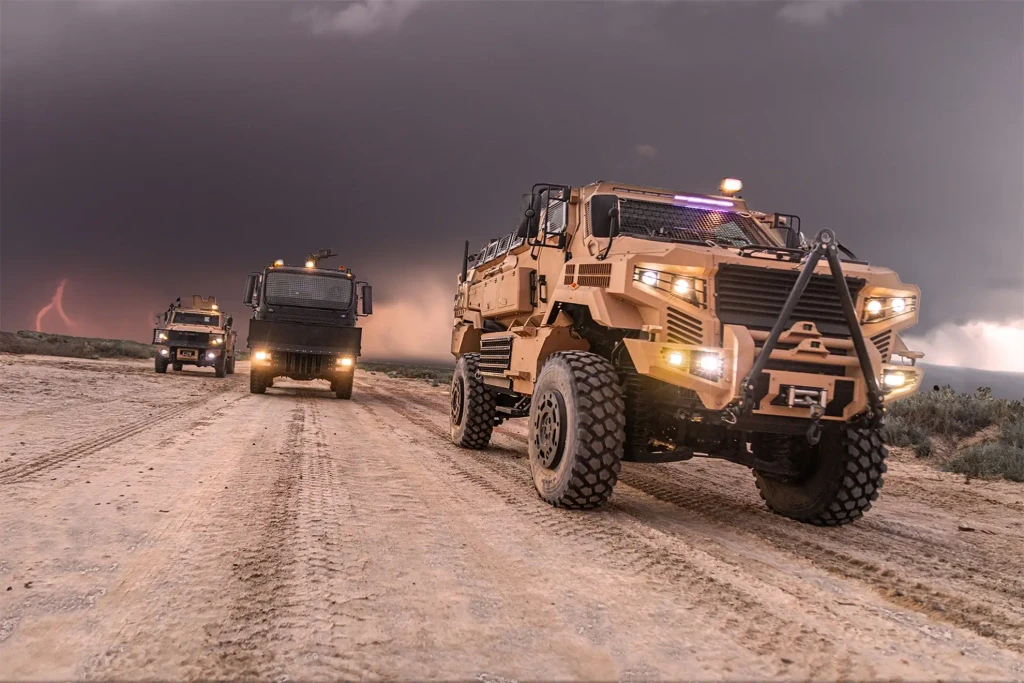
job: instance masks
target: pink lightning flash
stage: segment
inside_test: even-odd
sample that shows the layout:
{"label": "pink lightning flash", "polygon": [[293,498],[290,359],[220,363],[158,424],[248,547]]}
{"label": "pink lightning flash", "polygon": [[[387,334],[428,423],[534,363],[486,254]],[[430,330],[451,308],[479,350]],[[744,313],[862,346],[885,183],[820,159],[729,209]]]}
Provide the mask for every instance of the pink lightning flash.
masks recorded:
{"label": "pink lightning flash", "polygon": [[66,284],[66,279],[62,279],[58,285],[55,293],[50,302],[37,313],[35,327],[37,332],[42,332],[42,321],[45,315],[51,310],[55,308],[58,314],[66,325],[70,328],[77,327],[76,323],[68,317],[63,308],[62,300],[63,294]]}

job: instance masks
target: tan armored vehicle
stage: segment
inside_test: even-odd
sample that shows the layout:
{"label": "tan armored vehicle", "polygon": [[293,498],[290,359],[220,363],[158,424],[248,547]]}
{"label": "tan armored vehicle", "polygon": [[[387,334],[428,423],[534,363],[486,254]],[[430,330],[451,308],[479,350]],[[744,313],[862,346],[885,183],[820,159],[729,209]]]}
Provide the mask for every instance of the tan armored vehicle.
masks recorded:
{"label": "tan armored vehicle", "polygon": [[919,288],[902,283],[893,271],[859,261],[826,229],[809,242],[801,234],[799,216],[755,212],[739,197],[740,181],[726,179],[715,196],[604,182],[577,188],[540,183],[523,200],[518,229],[466,257],[456,299],[452,351],[458,358],[451,391],[451,438],[459,447],[487,447],[493,427],[509,417],[529,418],[529,458],[539,496],[553,505],[574,508],[598,507],[610,497],[623,461],[670,462],[701,456],[728,460],[751,468],[765,503],[777,513],[817,525],[850,523],[867,511],[882,485],[886,452],[878,433],[887,402],[913,393],[921,383],[920,353],[909,351],[898,334],[918,321]]}
{"label": "tan armored vehicle", "polygon": [[154,331],[153,343],[157,345],[157,353],[155,357],[155,369],[157,373],[165,373],[169,365],[176,371],[180,371],[184,365],[194,365],[200,367],[214,367],[217,378],[235,373],[235,332],[232,328],[233,318],[221,311],[214,297],[205,297],[193,294],[191,307],[182,306],[180,298],[171,304],[161,317],[157,317],[158,326]]}

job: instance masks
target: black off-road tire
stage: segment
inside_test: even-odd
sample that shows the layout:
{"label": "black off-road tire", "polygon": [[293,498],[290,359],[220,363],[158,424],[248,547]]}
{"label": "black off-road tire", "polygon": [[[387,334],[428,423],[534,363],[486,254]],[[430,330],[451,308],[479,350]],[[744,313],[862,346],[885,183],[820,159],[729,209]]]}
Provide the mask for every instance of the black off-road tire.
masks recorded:
{"label": "black off-road tire", "polygon": [[555,353],[547,359],[538,378],[531,403],[529,441],[529,459],[535,485],[540,498],[557,507],[585,509],[600,507],[611,496],[619,473],[624,452],[626,419],[623,390],[613,365],[600,356],[588,352],[570,351]]}
{"label": "black off-road tire", "polygon": [[332,382],[331,389],[335,392],[336,398],[346,400],[351,399],[354,380],[354,372],[351,372]]}
{"label": "black off-road tire", "polygon": [[168,360],[158,354],[155,358],[155,371],[162,374],[166,373],[168,365]]}
{"label": "black off-road tire", "polygon": [[493,393],[484,383],[478,369],[479,353],[467,353],[459,357],[453,375],[451,390],[450,431],[452,442],[458,446],[471,449],[483,449],[488,445],[491,438],[496,416],[496,399]]}
{"label": "black off-road tire", "polygon": [[[837,526],[852,523],[869,510],[879,494],[887,467],[885,461],[887,450],[877,430],[844,426],[824,430],[819,443],[814,447],[808,447],[803,437],[793,437],[793,446],[802,446],[803,454],[794,452],[793,456],[798,462],[801,457],[810,458],[808,475],[798,478],[783,478],[754,471],[756,482],[762,498],[773,512],[800,521],[820,526]],[[773,446],[754,440],[754,455],[761,459],[771,459],[778,455],[778,442]]]}
{"label": "black off-road tire", "polygon": [[227,373],[227,361],[226,357],[222,352],[216,359],[214,364],[215,374],[216,377],[221,378],[225,377]]}
{"label": "black off-road tire", "polygon": [[254,369],[250,370],[250,392],[254,394],[265,394],[267,388],[272,379],[267,377],[268,376]]}
{"label": "black off-road tire", "polygon": [[233,375],[235,372],[235,359],[232,355],[227,362],[226,371],[227,375]]}

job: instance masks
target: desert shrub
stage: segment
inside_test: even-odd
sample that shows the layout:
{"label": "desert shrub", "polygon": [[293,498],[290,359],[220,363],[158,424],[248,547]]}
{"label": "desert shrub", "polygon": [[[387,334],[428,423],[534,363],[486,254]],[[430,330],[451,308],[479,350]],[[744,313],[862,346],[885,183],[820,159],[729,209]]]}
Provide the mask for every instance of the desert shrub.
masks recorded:
{"label": "desert shrub", "polygon": [[1024,448],[1015,446],[1001,439],[974,445],[959,452],[946,463],[945,470],[980,478],[1003,478],[1018,482],[1024,482]]}
{"label": "desert shrub", "polygon": [[1000,440],[1016,448],[1024,448],[1024,419],[1016,419],[1003,425],[1000,432]]}
{"label": "desert shrub", "polygon": [[372,372],[381,372],[392,378],[400,378],[424,380],[435,386],[451,383],[452,369],[413,365],[405,365],[394,363],[376,363],[368,362],[359,364],[359,368]]}
{"label": "desert shrub", "polygon": [[[1024,416],[1024,405],[1019,401],[1010,401],[994,398],[989,389],[982,387],[972,394],[956,392],[947,386],[935,391],[924,391],[890,405],[890,421],[899,420],[901,424],[913,426],[922,433],[952,438],[961,438],[970,436],[994,424],[1001,424]],[[906,436],[899,431],[895,431],[893,437]]]}
{"label": "desert shrub", "polygon": [[929,457],[933,451],[933,445],[931,439],[926,436],[922,441],[913,444],[912,447],[917,457],[924,458]]}

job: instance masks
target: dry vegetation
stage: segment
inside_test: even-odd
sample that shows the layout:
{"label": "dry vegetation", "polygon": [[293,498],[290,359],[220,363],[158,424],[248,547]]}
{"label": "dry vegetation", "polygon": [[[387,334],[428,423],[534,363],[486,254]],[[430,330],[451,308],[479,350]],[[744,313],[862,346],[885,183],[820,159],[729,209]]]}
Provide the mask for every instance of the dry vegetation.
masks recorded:
{"label": "dry vegetation", "polygon": [[945,470],[981,478],[1003,478],[1024,483],[1024,401],[995,398],[988,388],[981,387],[972,394],[955,392],[947,386],[928,392],[923,392],[892,405],[883,432],[884,439],[892,446],[911,448],[919,457],[933,459],[936,465]]}

